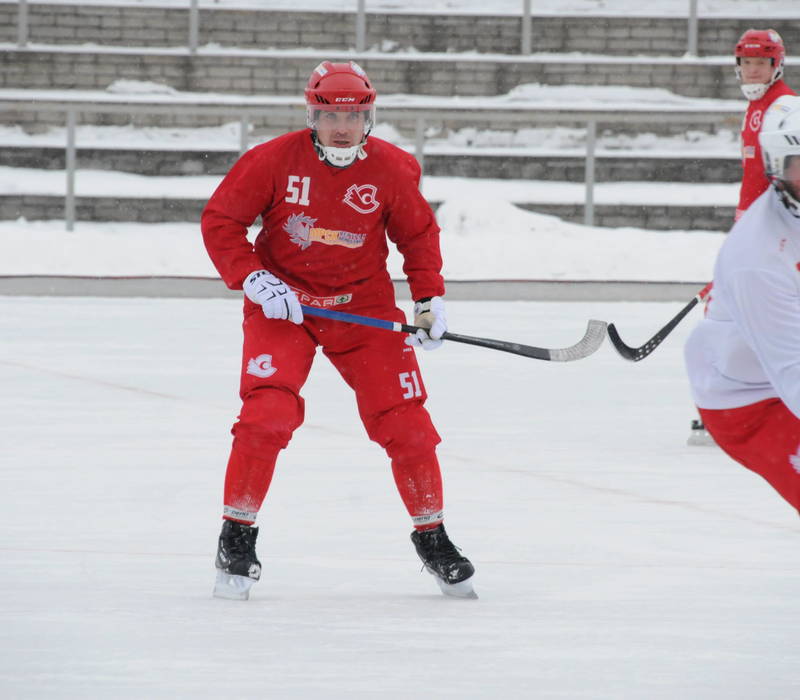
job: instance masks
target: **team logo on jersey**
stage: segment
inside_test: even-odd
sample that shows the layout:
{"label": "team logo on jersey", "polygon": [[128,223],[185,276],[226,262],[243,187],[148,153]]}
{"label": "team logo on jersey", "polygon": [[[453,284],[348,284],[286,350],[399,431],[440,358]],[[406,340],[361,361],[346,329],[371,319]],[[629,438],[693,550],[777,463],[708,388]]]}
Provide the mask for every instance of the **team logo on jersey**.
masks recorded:
{"label": "team logo on jersey", "polygon": [[269,354],[262,354],[254,358],[251,358],[248,362],[246,373],[257,377],[264,378],[272,376],[278,369],[272,366],[272,356]]}
{"label": "team logo on jersey", "polygon": [[750,118],[750,123],[749,125],[751,130],[756,131],[760,129],[762,121],[762,110],[757,110],[753,112]]}
{"label": "team logo on jersey", "polygon": [[379,207],[380,203],[377,199],[377,187],[370,184],[364,185],[351,185],[347,190],[343,199],[344,202],[360,213],[365,214],[371,213]]}
{"label": "team logo on jersey", "polygon": [[314,226],[317,220],[302,214],[291,214],[282,228],[289,234],[290,241],[296,244],[303,250],[307,249],[314,241],[327,245],[343,246],[349,248],[357,248],[363,246],[367,234],[360,234],[344,231],[331,230]]}

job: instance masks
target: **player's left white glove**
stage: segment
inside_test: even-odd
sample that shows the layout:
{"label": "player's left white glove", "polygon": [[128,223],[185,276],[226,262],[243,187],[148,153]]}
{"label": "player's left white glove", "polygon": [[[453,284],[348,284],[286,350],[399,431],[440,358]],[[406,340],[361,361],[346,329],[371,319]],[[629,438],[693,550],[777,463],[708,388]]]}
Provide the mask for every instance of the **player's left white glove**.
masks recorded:
{"label": "player's left white glove", "polygon": [[447,330],[447,322],[444,301],[441,297],[436,296],[431,298],[423,298],[414,303],[414,325],[429,330],[418,330],[415,335],[410,335],[404,340],[407,345],[421,347],[426,350],[434,350],[441,346],[442,342],[441,337]]}

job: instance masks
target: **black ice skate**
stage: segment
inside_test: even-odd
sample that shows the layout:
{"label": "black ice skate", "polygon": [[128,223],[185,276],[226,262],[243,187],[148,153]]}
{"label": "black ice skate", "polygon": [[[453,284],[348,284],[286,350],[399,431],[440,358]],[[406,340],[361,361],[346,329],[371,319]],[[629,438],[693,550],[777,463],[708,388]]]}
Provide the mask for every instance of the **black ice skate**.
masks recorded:
{"label": "black ice skate", "polygon": [[217,571],[216,585],[212,594],[216,597],[238,600],[248,600],[250,587],[260,578],[261,566],[255,551],[258,528],[225,519],[221,530],[215,564]]}
{"label": "black ice skate", "polygon": [[452,596],[470,598],[478,598],[472,586],[472,577],[474,573],[474,567],[468,559],[460,554],[459,550],[450,540],[442,524],[436,528],[424,531],[415,531],[411,533],[411,539],[421,560],[426,568],[435,578],[440,588],[444,594]]}

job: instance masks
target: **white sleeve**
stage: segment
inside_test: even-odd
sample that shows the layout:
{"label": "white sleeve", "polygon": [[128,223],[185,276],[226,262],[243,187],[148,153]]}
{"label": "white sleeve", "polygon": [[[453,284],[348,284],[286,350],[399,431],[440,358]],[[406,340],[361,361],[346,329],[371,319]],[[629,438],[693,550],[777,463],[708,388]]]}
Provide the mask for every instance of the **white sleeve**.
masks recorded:
{"label": "white sleeve", "polygon": [[728,286],[735,309],[733,314],[735,322],[747,343],[754,351],[777,394],[793,413],[800,418],[800,293],[796,284],[777,270],[739,270],[733,274]]}

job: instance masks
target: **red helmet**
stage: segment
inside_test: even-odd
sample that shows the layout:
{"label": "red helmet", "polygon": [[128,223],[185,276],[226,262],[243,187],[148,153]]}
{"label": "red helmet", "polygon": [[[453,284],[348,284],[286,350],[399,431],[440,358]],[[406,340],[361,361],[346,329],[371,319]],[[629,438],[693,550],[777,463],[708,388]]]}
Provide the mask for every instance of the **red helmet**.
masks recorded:
{"label": "red helmet", "polygon": [[740,65],[742,57],[757,57],[770,58],[773,69],[772,77],[768,84],[762,86],[754,85],[742,85],[742,90],[749,99],[757,99],[764,95],[767,88],[774,83],[782,76],[785,56],[785,48],[781,37],[774,29],[761,30],[749,29],[742,34],[736,45],[734,53],[736,60],[736,74],[741,83],[742,78]]}
{"label": "red helmet", "polygon": [[747,29],[740,38],[735,47],[735,57],[738,59],[742,57],[767,57],[772,59],[773,66],[783,63],[785,55],[785,48],[781,37],[774,29],[763,30]]}
{"label": "red helmet", "polygon": [[376,92],[372,86],[367,75],[359,65],[352,61],[345,63],[334,63],[325,60],[315,68],[310,77],[305,92],[305,99],[308,107],[330,111],[370,111],[376,100]]}

